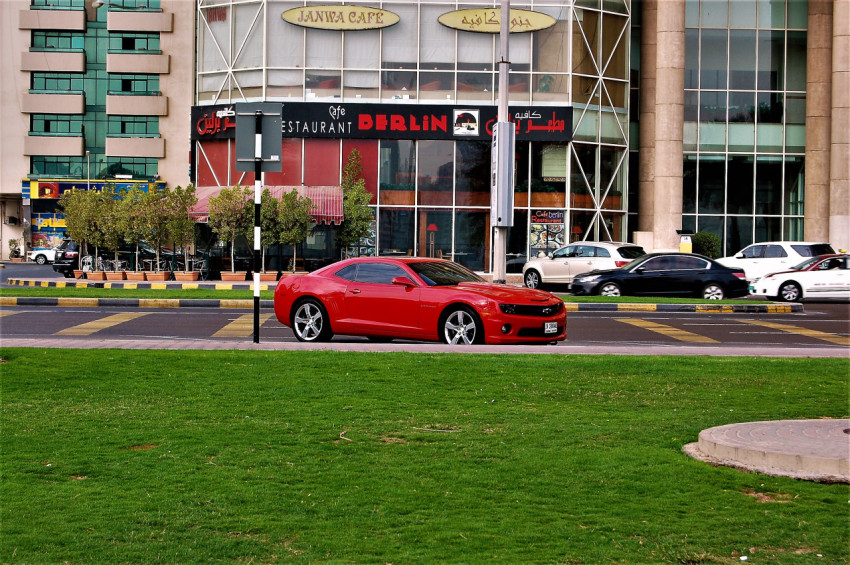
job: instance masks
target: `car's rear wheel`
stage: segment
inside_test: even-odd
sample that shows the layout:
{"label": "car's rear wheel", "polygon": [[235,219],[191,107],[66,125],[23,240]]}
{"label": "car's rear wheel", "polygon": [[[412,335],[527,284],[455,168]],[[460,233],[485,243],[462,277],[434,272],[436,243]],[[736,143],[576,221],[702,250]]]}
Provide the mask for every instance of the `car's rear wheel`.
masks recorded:
{"label": "car's rear wheel", "polygon": [[322,342],[330,340],[333,335],[328,317],[327,311],[319,301],[314,299],[306,299],[296,305],[291,320],[291,326],[297,340],[304,342]]}
{"label": "car's rear wheel", "polygon": [[702,299],[721,300],[725,297],[725,292],[722,286],[716,283],[709,283],[703,288],[702,295]]}
{"label": "car's rear wheel", "polygon": [[610,296],[617,297],[621,296],[621,290],[619,285],[612,282],[608,282],[600,286],[599,291],[599,295],[604,296]]}
{"label": "car's rear wheel", "polygon": [[538,272],[534,270],[527,270],[524,276],[524,282],[526,287],[531,288],[539,288],[541,285],[541,280],[540,276]]}
{"label": "car's rear wheel", "polygon": [[441,326],[441,338],[444,343],[452,345],[467,345],[483,343],[484,339],[483,330],[483,326],[477,314],[469,308],[465,307],[456,307],[448,312],[443,319]]}
{"label": "car's rear wheel", "polygon": [[789,302],[798,301],[801,299],[802,293],[800,286],[794,282],[787,282],[780,285],[778,298],[783,301]]}
{"label": "car's rear wheel", "polygon": [[35,257],[35,262],[40,265],[42,265],[46,264],[47,260],[45,256],[40,254]]}

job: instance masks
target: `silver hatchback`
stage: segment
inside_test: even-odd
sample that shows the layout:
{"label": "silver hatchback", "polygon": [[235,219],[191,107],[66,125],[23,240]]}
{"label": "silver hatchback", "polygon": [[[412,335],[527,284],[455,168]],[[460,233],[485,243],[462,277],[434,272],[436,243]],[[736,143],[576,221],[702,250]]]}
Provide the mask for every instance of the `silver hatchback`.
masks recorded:
{"label": "silver hatchback", "polygon": [[577,242],[572,244],[565,246],[546,256],[533,259],[523,266],[523,278],[525,286],[532,288],[537,288],[542,284],[570,284],[575,276],[594,270],[611,269],[623,266],[633,260],[646,254],[645,250],[637,245],[624,243],[602,242]]}

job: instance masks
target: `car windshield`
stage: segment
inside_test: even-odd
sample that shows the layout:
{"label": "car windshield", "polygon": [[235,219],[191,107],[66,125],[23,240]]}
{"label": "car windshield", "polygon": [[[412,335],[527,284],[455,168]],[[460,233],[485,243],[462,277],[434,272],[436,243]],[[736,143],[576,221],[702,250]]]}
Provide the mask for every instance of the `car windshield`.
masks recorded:
{"label": "car windshield", "polygon": [[831,254],[835,253],[831,245],[827,244],[801,245],[796,245],[792,244],[792,248],[802,256],[809,257],[818,255]]}
{"label": "car windshield", "polygon": [[484,282],[482,278],[466,268],[456,263],[447,261],[422,261],[407,264],[418,275],[419,275],[428,286],[447,286],[456,285],[462,282]]}
{"label": "car windshield", "polygon": [[641,247],[637,246],[631,246],[629,247],[622,247],[618,249],[619,254],[624,258],[629,259],[636,259],[646,254],[645,250]]}
{"label": "car windshield", "polygon": [[802,270],[810,266],[821,259],[818,257],[814,257],[805,260],[798,264],[790,268],[790,270]]}

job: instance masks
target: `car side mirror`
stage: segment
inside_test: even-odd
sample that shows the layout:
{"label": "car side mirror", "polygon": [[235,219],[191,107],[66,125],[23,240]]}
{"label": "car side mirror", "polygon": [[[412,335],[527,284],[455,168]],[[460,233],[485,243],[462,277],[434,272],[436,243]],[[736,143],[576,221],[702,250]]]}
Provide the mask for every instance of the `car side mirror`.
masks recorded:
{"label": "car side mirror", "polygon": [[635,272],[639,274],[643,274],[645,271],[645,267],[642,266],[635,269]]}
{"label": "car side mirror", "polygon": [[553,257],[553,253],[551,252],[549,252],[545,255],[550,259],[554,258]]}
{"label": "car side mirror", "polygon": [[741,259],[745,258],[744,254],[742,253],[740,253],[735,256],[736,259]]}
{"label": "car side mirror", "polygon": [[397,276],[392,279],[391,283],[394,285],[398,285],[408,287],[412,287],[416,286],[412,280],[405,276]]}

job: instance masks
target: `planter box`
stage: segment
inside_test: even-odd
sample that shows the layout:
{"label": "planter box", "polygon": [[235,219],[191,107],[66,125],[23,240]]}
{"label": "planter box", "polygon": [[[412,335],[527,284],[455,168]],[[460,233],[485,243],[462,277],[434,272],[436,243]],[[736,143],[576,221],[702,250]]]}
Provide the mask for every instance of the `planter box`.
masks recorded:
{"label": "planter box", "polygon": [[191,281],[198,281],[200,272],[196,271],[175,271],[174,276],[176,281],[186,282]]}
{"label": "planter box", "polygon": [[262,272],[260,273],[259,274],[259,280],[262,281],[276,281],[277,279],[277,272]]}
{"label": "planter box", "polygon": [[24,258],[20,257],[14,257],[9,259],[12,262],[23,262],[24,260]]}
{"label": "planter box", "polygon": [[86,273],[86,278],[89,280],[102,281],[106,280],[106,272],[102,271],[90,271]]}
{"label": "planter box", "polygon": [[125,280],[126,276],[125,271],[114,271],[110,272],[106,272],[106,279],[110,281],[120,281]]}
{"label": "planter box", "polygon": [[73,271],[74,275],[74,278],[80,279],[85,278],[85,271],[81,270],[75,270]]}
{"label": "planter box", "polygon": [[146,275],[144,271],[126,271],[126,279],[134,281],[146,281]]}
{"label": "planter box", "polygon": [[171,272],[167,271],[161,271],[157,272],[153,271],[146,271],[145,276],[147,281],[167,281],[170,277]]}
{"label": "planter box", "polygon": [[237,282],[241,282],[246,280],[247,271],[237,271],[233,272],[227,271],[223,271],[221,274],[221,281]]}

